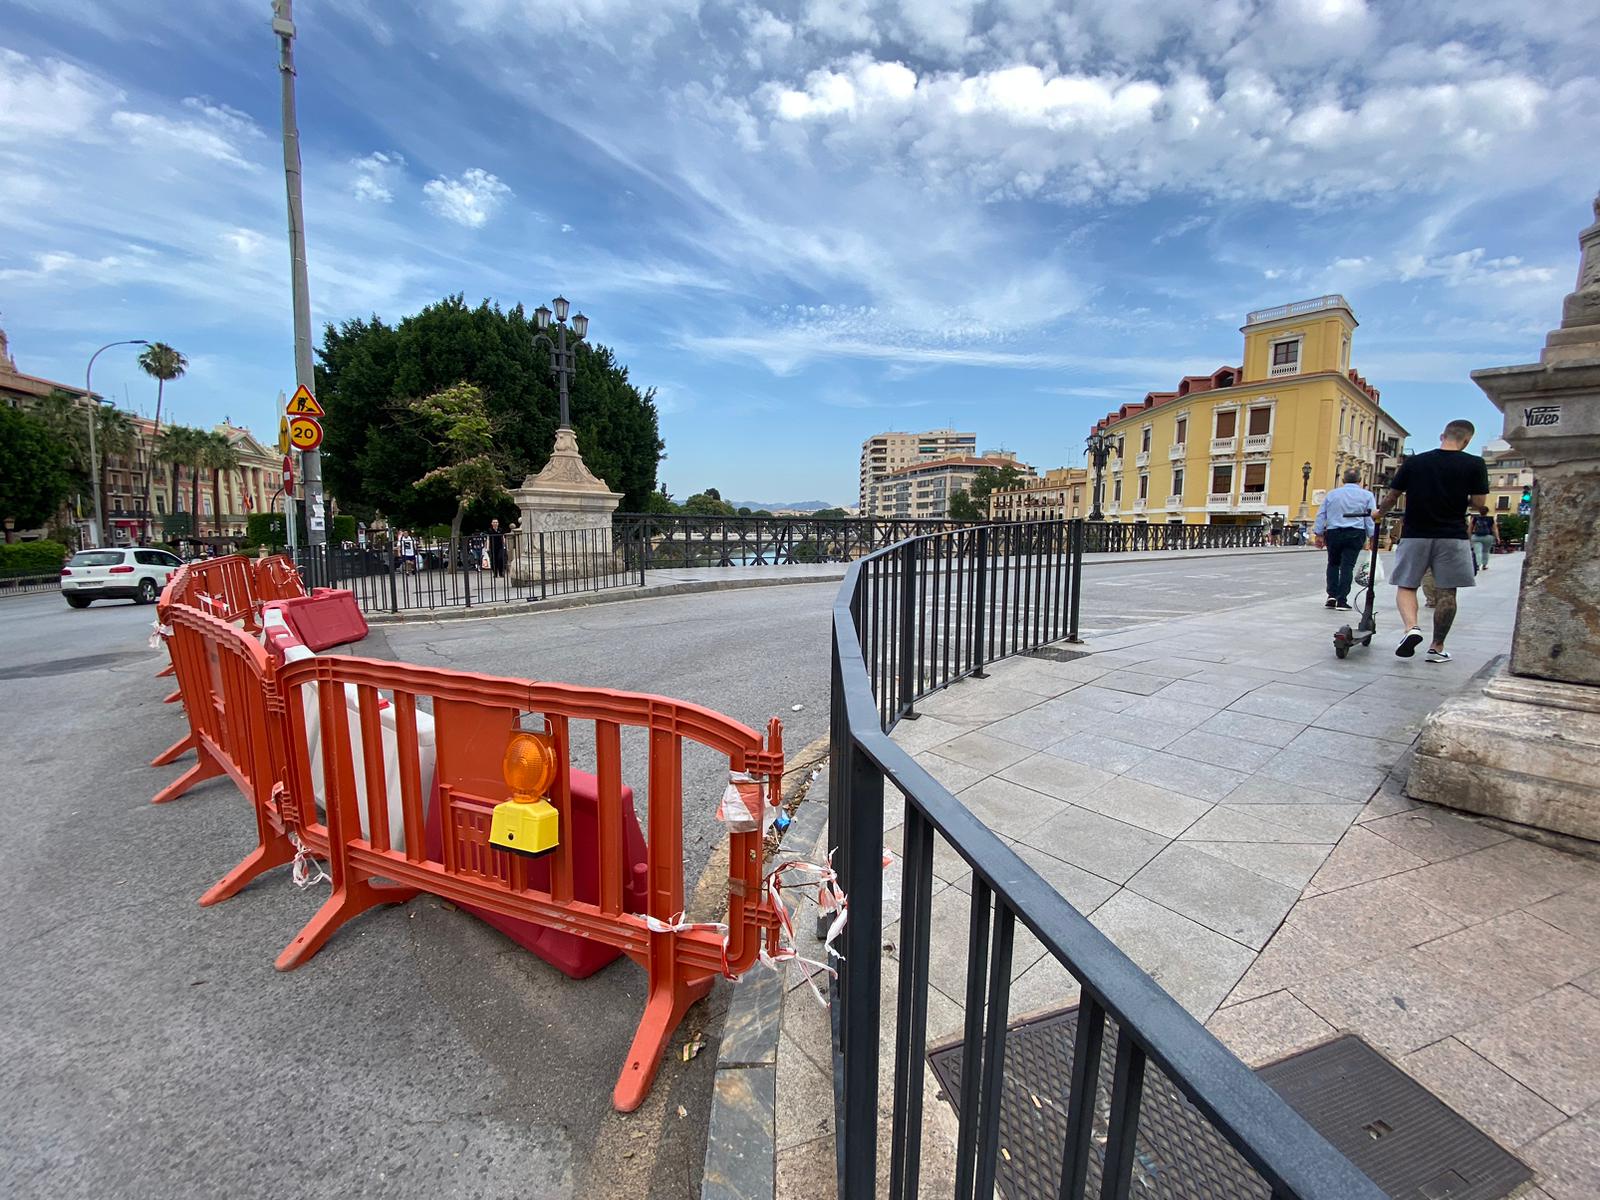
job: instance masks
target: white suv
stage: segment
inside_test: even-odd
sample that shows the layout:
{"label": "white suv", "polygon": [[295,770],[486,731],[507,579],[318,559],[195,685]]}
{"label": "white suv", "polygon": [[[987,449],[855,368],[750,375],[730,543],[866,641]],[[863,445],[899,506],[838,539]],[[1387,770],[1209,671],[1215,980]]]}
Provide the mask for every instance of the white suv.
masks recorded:
{"label": "white suv", "polygon": [[84,550],[73,554],[61,571],[60,586],[67,603],[74,608],[85,608],[95,599],[133,599],[140,603],[155,603],[168,579],[183,563],[172,553],[156,549],[132,547]]}

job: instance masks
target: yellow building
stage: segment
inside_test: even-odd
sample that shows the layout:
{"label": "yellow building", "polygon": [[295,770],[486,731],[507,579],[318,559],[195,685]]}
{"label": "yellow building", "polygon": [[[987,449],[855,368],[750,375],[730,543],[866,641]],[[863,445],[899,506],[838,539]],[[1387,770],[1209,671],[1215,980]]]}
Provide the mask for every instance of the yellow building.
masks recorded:
{"label": "yellow building", "polygon": [[1379,407],[1379,393],[1350,366],[1356,321],[1344,296],[1330,295],[1250,313],[1243,328],[1244,352],[1242,366],[1224,366],[1207,375],[1185,376],[1175,391],[1147,393],[1143,401],[1124,405],[1093,426],[1116,439],[1106,470],[1103,506],[1107,520],[1211,524],[1254,523],[1280,514],[1289,522],[1312,519],[1325,491],[1338,484],[1343,469],[1358,468],[1367,486],[1383,482],[1398,460],[1407,431]]}
{"label": "yellow building", "polygon": [[989,514],[996,520],[1014,521],[1061,520],[1088,516],[1089,509],[1089,472],[1083,468],[1056,468],[1049,471],[1040,479],[1026,481],[1016,488],[995,491],[989,496]]}
{"label": "yellow building", "polygon": [[1528,515],[1522,512],[1522,496],[1531,493],[1534,475],[1525,457],[1508,447],[1503,450],[1482,449],[1482,454],[1486,461],[1490,482],[1489,505],[1493,516],[1516,515]]}

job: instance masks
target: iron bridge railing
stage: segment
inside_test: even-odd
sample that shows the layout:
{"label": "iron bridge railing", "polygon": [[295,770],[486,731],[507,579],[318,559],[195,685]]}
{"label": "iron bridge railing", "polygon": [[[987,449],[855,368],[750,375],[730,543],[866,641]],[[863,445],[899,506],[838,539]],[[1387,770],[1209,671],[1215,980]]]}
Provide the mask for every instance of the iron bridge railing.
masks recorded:
{"label": "iron bridge railing", "polygon": [[780,565],[852,561],[916,535],[975,526],[975,522],[936,519],[761,517],[735,517],[618,513],[612,520],[618,539],[639,547],[646,569]]}
{"label": "iron bridge railing", "polygon": [[[1092,1162],[1102,1179],[1101,1200],[1128,1200],[1137,1167],[1147,1185],[1164,1166],[1143,1142],[1135,1152],[1147,1065],[1154,1064],[1261,1177],[1275,1200],[1386,1200],[1378,1189],[888,735],[921,698],[1005,656],[1075,636],[1084,522],[990,526],[918,537],[870,555],[849,567],[833,608],[830,792],[830,838],[850,908],[833,993],[837,1165],[841,1200],[864,1200],[877,1194],[882,976],[884,797],[886,780],[905,799],[887,1194],[894,1200],[920,1195],[934,840],[941,836],[972,869],[955,1196],[962,1200],[994,1195],[1013,953],[1019,921],[1082,986],[1058,1194],[1068,1200],[1085,1197]],[[1097,1084],[1108,1020],[1116,1022],[1113,1080],[1108,1101]]]}
{"label": "iron bridge railing", "polygon": [[[1247,525],[1209,524],[1086,522],[1086,551],[1115,553],[1149,551],[1264,548],[1273,544],[1270,526],[1259,523]],[[1287,528],[1278,543],[1287,542]]]}

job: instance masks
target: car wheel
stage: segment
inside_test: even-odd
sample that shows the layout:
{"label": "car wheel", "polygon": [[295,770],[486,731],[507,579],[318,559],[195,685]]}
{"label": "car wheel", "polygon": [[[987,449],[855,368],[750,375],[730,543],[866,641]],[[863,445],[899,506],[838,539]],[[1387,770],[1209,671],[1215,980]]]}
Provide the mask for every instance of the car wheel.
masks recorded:
{"label": "car wheel", "polygon": [[154,580],[147,577],[140,582],[137,599],[140,604],[154,604],[158,597],[158,590]]}
{"label": "car wheel", "polygon": [[65,598],[69,606],[75,609],[82,609],[87,607],[90,602],[89,598],[81,596],[67,595]]}

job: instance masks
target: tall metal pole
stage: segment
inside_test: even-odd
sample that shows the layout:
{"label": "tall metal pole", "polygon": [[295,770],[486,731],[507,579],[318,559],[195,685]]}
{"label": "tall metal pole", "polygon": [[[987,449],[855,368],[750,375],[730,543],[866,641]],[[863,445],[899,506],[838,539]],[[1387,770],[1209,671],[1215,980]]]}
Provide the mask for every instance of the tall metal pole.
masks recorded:
{"label": "tall metal pole", "polygon": [[86,369],[85,397],[89,404],[89,469],[91,476],[93,509],[90,522],[92,543],[95,547],[101,545],[101,493],[100,474],[96,442],[96,431],[99,403],[95,400],[92,388],[92,369],[95,361],[105,350],[121,345],[149,345],[145,339],[129,339],[107,344],[96,350],[89,360]]}
{"label": "tall metal pole", "polygon": [[568,362],[568,353],[566,337],[566,325],[563,320],[559,325],[558,341],[559,345],[557,373],[559,380],[559,390],[560,428],[567,429],[571,428],[569,409],[568,377],[571,369]]}
{"label": "tall metal pole", "polygon": [[[272,27],[280,42],[280,72],[282,92],[282,124],[291,260],[296,384],[315,392],[311,321],[304,232],[301,172],[295,97],[294,37],[295,29],[292,18],[292,0],[273,0],[274,17]],[[327,537],[319,450],[302,452],[300,465],[306,510],[308,545],[324,545]]]}

